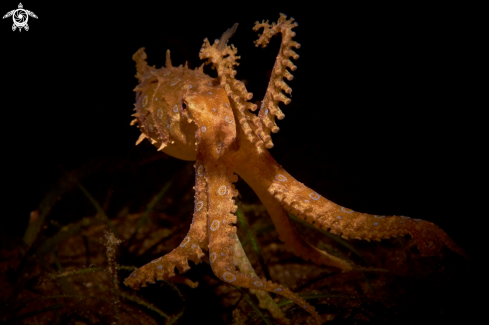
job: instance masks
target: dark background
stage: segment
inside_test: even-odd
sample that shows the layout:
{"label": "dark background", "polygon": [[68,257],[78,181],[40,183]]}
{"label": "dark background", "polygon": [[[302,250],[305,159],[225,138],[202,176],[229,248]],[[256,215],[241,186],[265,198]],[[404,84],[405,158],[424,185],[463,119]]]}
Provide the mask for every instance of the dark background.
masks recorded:
{"label": "dark background", "polygon": [[[84,2],[53,5],[31,1],[23,2],[24,8],[33,11],[40,19],[29,18],[30,31],[11,32],[12,18],[0,20],[2,78],[2,174],[4,187],[2,227],[12,234],[23,235],[31,211],[36,209],[46,192],[55,185],[61,170],[73,170],[90,161],[156,150],[147,143],[133,148],[140,131],[129,126],[134,100],[135,66],[130,57],[141,47],[145,47],[150,65],[163,66],[166,49],[170,49],[174,65],[184,64],[187,59],[191,68],[201,65],[198,54],[204,38],[216,39],[236,22],[240,24],[230,42],[236,46],[241,57],[237,78],[246,81],[255,101],[262,99],[279,46],[278,38],[266,49],[256,48],[253,43],[257,35],[252,30],[254,22],[261,19],[276,21],[281,11],[298,22],[296,41],[301,44],[294,80],[288,83],[293,89],[291,105],[281,106],[287,118],[277,123],[281,130],[272,137],[275,146],[270,152],[282,166],[297,179],[333,201],[358,211],[381,215],[403,215],[430,220],[439,225],[476,261],[486,243],[482,237],[482,224],[487,214],[483,202],[475,196],[480,177],[477,171],[479,147],[473,134],[478,117],[471,114],[463,93],[471,53],[465,37],[463,15],[454,8],[431,8],[406,4],[394,7],[347,4],[340,6],[326,4],[324,9],[300,4],[267,8],[248,2],[229,2],[224,5],[159,2],[152,3],[134,2],[129,5],[107,5]],[[1,7],[2,15],[18,6],[18,1],[3,1]]]}

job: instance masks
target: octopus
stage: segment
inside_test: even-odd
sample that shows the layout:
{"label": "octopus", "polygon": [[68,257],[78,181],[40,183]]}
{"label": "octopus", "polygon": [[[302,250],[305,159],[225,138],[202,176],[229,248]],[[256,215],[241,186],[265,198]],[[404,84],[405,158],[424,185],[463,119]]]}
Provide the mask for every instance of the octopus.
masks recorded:
{"label": "octopus", "polygon": [[[195,162],[195,198],[193,218],[188,233],[179,246],[167,254],[135,270],[125,281],[126,286],[136,289],[159,280],[173,280],[195,285],[181,275],[190,269],[189,260],[197,264],[202,261],[206,250],[214,275],[224,282],[253,290],[260,301],[260,307],[268,309],[274,318],[286,322],[282,313],[268,293],[274,293],[288,298],[311,314],[319,325],[322,321],[313,306],[284,286],[258,277],[248,260],[236,234],[237,206],[234,198],[237,194],[234,184],[239,176],[252,188],[266,208],[275,226],[280,238],[295,255],[320,265],[329,265],[348,272],[354,267],[351,263],[312,246],[305,241],[291,223],[288,212],[315,227],[346,238],[380,241],[391,237],[410,235],[423,256],[438,255],[443,246],[465,256],[464,251],[440,228],[429,221],[402,216],[370,215],[339,206],[295,179],[276,162],[269,152],[273,145],[271,134],[280,131],[275,121],[285,118],[278,104],[289,104],[292,90],[284,80],[292,80],[296,67],[292,61],[300,58],[294,50],[301,46],[292,39],[296,33],[292,31],[298,24],[281,13],[277,23],[255,22],[254,31],[263,29],[255,45],[266,47],[272,36],[280,34],[282,39],[264,99],[257,104],[250,102],[252,96],[241,81],[236,79],[237,48],[226,43],[236,30],[237,23],[212,44],[205,38],[199,57],[206,62],[193,71],[186,66],[172,67],[169,50],[166,51],[166,66],[159,69],[147,65],[144,48],[139,49],[134,55],[139,83],[136,88],[135,119],[130,123],[142,130],[136,145],[146,138],[161,151],[176,158]],[[217,72],[216,79],[204,73],[204,64],[210,64]]]}

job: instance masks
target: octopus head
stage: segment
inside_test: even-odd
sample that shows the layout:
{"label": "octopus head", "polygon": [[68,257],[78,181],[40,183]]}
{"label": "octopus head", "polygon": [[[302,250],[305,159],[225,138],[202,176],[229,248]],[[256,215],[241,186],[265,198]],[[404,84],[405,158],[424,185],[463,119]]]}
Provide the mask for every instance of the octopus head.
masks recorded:
{"label": "octopus head", "polygon": [[135,119],[132,124],[137,123],[142,133],[140,141],[147,137],[160,151],[183,160],[196,160],[196,132],[198,127],[192,118],[192,114],[187,109],[185,98],[195,93],[210,92],[219,87],[219,81],[203,73],[202,69],[190,70],[187,66],[173,67],[169,59],[169,52],[167,52],[167,61],[166,66],[158,69],[147,65],[144,49],[140,49],[133,57],[137,64],[137,76],[139,83],[136,89]]}

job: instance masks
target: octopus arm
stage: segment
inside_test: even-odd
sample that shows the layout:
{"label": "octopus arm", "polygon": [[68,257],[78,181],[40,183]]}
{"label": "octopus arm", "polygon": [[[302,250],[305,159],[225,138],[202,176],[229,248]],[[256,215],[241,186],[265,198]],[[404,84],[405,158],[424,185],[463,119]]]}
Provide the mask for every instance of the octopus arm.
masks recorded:
{"label": "octopus arm", "polygon": [[251,274],[238,271],[235,266],[234,261],[240,258],[240,253],[236,254],[236,227],[237,217],[233,214],[238,210],[232,197],[237,195],[233,182],[237,182],[237,177],[233,172],[226,157],[232,155],[236,138],[236,128],[228,123],[230,117],[234,122],[234,116],[225,92],[221,87],[211,96],[204,92],[184,95],[184,101],[197,127],[196,137],[197,141],[197,155],[203,158],[204,179],[207,185],[208,209],[207,225],[209,242],[209,260],[214,274],[220,279],[231,284],[246,288],[277,293],[290,299],[312,314],[318,324],[322,323],[315,309],[303,299],[286,288]]}
{"label": "octopus arm", "polygon": [[[271,314],[273,318],[277,320],[281,323],[287,323],[285,316],[277,304],[272,298],[268,292],[261,290],[257,290],[251,289],[249,292],[255,294],[259,301],[259,307],[268,310]],[[258,277],[254,270],[246,255],[239,239],[237,235],[233,235],[235,241],[234,250],[233,264],[238,267],[241,272],[245,274],[249,274],[251,278],[252,277]]]}
{"label": "octopus arm", "polygon": [[438,254],[444,245],[462,256],[466,257],[464,250],[457,245],[441,228],[431,222],[419,219],[415,219],[405,216],[380,216],[357,212],[338,205],[327,199],[298,181],[280,167],[276,169],[276,174],[267,190],[282,206],[286,210],[319,229],[322,229],[341,236],[347,239],[352,238],[367,240],[380,240],[398,236],[411,235],[423,256],[433,256]]}
{"label": "octopus arm", "polygon": [[320,250],[306,242],[299,234],[284,209],[283,203],[279,196],[275,196],[267,190],[279,179],[284,181],[285,177],[277,176],[285,173],[283,169],[266,150],[258,154],[246,154],[249,152],[255,152],[246,147],[251,145],[243,140],[241,149],[234,157],[235,164],[234,169],[247,183],[254,191],[258,196],[266,208],[279,234],[280,238],[294,254],[306,260],[310,260],[317,264],[337,267],[345,271],[352,270],[352,265],[348,262],[324,251]]}
{"label": "octopus arm", "polygon": [[217,50],[222,51],[226,46],[228,41],[233,35],[236,31],[238,26],[238,23],[234,23],[232,27],[224,32],[219,40],[219,43],[217,47]]}
{"label": "octopus arm", "polygon": [[236,216],[233,214],[237,209],[231,197],[236,194],[232,182],[238,179],[224,163],[217,161],[204,162],[208,187],[209,206],[208,217],[209,243],[209,249],[211,266],[214,273],[217,277],[225,282],[242,287],[251,289],[260,290],[277,293],[290,299],[314,316],[318,324],[322,324],[319,316],[315,309],[303,299],[288,289],[274,283],[250,274],[237,271],[232,259],[240,256],[235,256],[234,244],[234,237],[236,234]]}
{"label": "octopus arm", "polygon": [[125,285],[138,290],[140,286],[146,286],[146,283],[155,283],[155,280],[171,280],[175,282],[182,282],[194,287],[197,285],[179,275],[174,273],[176,267],[181,274],[190,269],[188,262],[189,259],[198,265],[204,255],[202,249],[207,249],[208,238],[207,233],[207,186],[203,177],[199,177],[199,173],[202,174],[202,160],[198,157],[195,165],[196,171],[195,202],[193,218],[192,223],[186,237],[182,241],[180,245],[169,253],[152,261],[136,270],[124,281]]}
{"label": "octopus arm", "polygon": [[279,107],[279,103],[281,102],[287,105],[292,101],[286,94],[290,96],[292,90],[284,81],[283,79],[292,80],[293,76],[288,70],[295,71],[296,67],[290,59],[298,60],[299,56],[294,52],[292,48],[300,49],[300,44],[294,41],[295,32],[291,30],[298,25],[293,18],[287,19],[286,15],[280,14],[279,20],[275,23],[269,24],[268,21],[260,23],[256,22],[253,30],[258,31],[263,28],[262,34],[259,35],[259,39],[254,42],[256,46],[266,47],[269,43],[271,38],[275,35],[281,34],[282,39],[280,49],[272,71],[266,93],[263,99],[258,116],[260,122],[255,123],[260,127],[258,133],[265,143],[265,147],[269,149],[273,147],[270,135],[270,132],[277,133],[279,129],[275,122],[275,117],[281,121],[285,116]]}

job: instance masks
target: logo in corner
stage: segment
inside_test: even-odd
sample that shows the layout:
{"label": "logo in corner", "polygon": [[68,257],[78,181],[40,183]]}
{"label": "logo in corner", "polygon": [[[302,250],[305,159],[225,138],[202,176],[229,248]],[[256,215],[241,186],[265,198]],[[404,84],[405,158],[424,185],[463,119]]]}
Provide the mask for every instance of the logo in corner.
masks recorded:
{"label": "logo in corner", "polygon": [[12,31],[14,31],[18,28],[20,33],[23,27],[27,32],[29,29],[29,27],[27,23],[28,21],[28,17],[30,16],[37,19],[38,17],[31,11],[23,9],[23,7],[22,3],[19,3],[18,8],[8,12],[8,13],[3,16],[3,19],[12,16],[14,24],[12,26]]}

